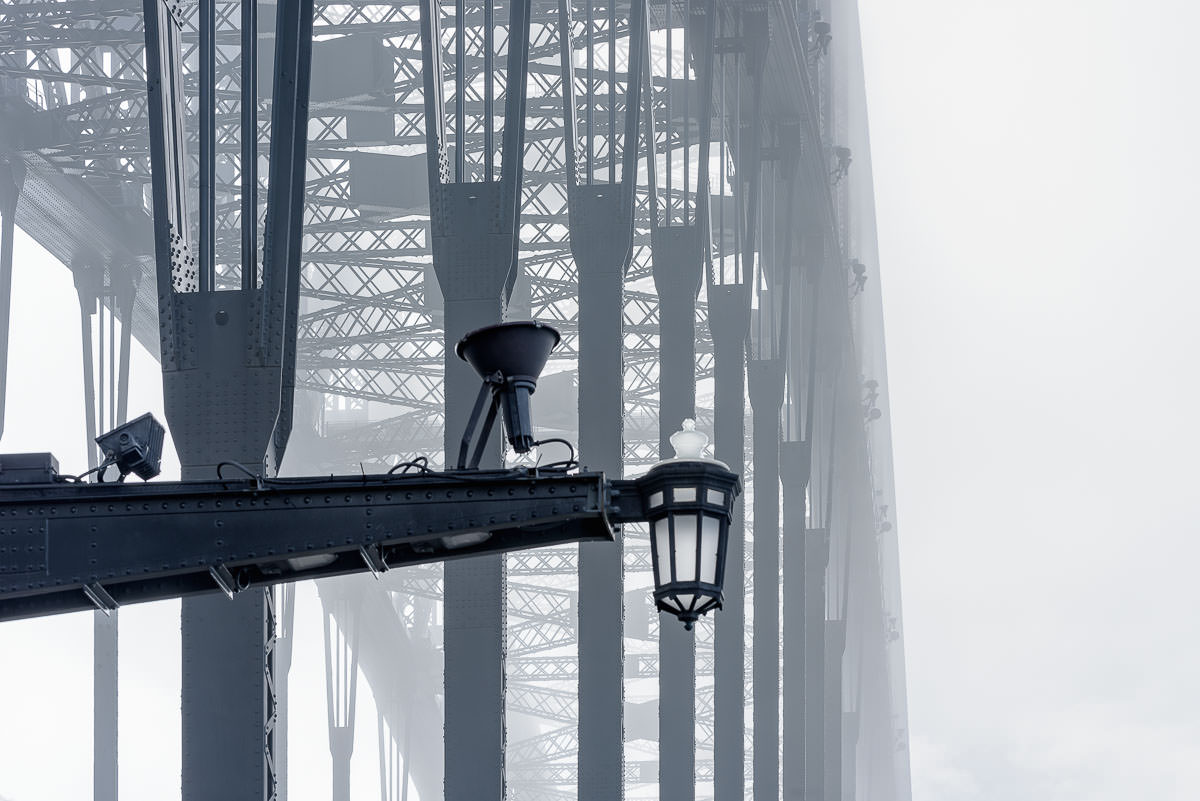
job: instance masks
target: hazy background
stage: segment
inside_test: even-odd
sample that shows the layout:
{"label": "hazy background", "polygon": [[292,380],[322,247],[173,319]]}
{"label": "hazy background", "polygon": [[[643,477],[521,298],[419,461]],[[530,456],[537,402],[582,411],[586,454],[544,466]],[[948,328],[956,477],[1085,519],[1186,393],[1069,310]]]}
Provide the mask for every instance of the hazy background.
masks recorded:
{"label": "hazy background", "polygon": [[1189,2],[861,0],[885,306],[904,600],[914,798],[926,801],[1127,801],[1200,799],[1200,648],[1196,468],[1200,278],[1195,248],[1200,199],[1200,54],[1200,8]]}
{"label": "hazy background", "polygon": [[[1200,796],[1200,647],[1196,470],[1197,318],[1200,284],[1193,242],[1200,205],[1199,9],[1187,2],[983,2],[979,0],[861,0],[881,250],[902,559],[914,796],[918,801],[1193,801]],[[91,795],[91,614],[5,624],[0,639],[0,794],[16,801],[78,801]],[[4,451],[53,449],[69,471],[84,463],[77,303],[68,273],[20,236],[14,282],[14,339]],[[131,606],[121,612],[121,797],[134,801],[178,798],[178,603]],[[318,605],[310,585],[302,585],[292,679],[292,799],[328,799],[329,781]],[[361,693],[354,784],[362,798],[378,797],[371,695]],[[134,363],[131,413],[162,408],[157,364],[141,352]]]}

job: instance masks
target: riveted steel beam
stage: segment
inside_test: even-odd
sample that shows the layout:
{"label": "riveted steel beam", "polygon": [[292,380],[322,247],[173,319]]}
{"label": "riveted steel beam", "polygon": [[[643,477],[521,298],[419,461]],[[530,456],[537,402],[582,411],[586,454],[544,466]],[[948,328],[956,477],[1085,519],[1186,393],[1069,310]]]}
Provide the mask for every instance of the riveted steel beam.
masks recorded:
{"label": "riveted steel beam", "polygon": [[349,476],[314,479],[155,482],[144,485],[59,483],[0,487],[0,518],[8,521],[0,538],[0,620],[94,608],[82,588],[98,584],[119,604],[216,593],[222,589],[209,571],[222,568],[232,576],[237,596],[280,582],[370,570],[361,550],[375,550],[375,558],[390,567],[586,540],[612,540],[614,523],[641,512],[633,488],[613,493],[627,482],[605,482],[602,474],[554,477],[505,473],[455,473],[410,478]]}

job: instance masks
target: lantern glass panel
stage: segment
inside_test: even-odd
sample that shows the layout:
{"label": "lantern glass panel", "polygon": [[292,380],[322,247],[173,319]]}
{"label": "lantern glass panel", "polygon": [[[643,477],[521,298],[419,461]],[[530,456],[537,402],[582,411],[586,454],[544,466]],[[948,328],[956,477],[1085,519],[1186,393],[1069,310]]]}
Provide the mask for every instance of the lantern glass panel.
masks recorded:
{"label": "lantern glass panel", "polygon": [[649,508],[655,508],[662,505],[664,497],[663,491],[656,491],[650,495],[649,502]]}
{"label": "lantern glass panel", "polygon": [[679,607],[681,611],[690,610],[693,604],[693,595],[689,594],[683,594],[678,596],[679,602]]}
{"label": "lantern glass panel", "polygon": [[669,534],[669,523],[668,518],[662,518],[654,521],[655,552],[658,558],[658,584],[662,586],[671,582],[671,556]]}
{"label": "lantern glass panel", "polygon": [[695,502],[697,498],[696,487],[687,487],[685,488],[675,488],[673,491],[673,500],[676,502]]}
{"label": "lantern glass panel", "polygon": [[693,514],[673,514],[674,525],[675,582],[697,581],[697,515]]}
{"label": "lantern glass panel", "polygon": [[710,504],[724,506],[725,500],[725,495],[723,491],[712,489],[707,489],[707,502]]}
{"label": "lantern glass panel", "polygon": [[717,518],[704,514],[702,521],[700,560],[700,581],[712,584],[716,584],[716,575],[719,538],[719,522]]}

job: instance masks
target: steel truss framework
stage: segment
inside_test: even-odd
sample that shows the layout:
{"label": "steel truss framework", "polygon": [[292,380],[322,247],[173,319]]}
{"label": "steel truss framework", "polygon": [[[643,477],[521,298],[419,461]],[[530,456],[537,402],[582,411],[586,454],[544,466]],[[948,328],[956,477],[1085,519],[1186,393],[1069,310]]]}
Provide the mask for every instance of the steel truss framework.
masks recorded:
{"label": "steel truss framework", "polygon": [[[697,53],[693,13],[710,7],[697,0],[649,0],[648,76],[640,148],[654,152],[639,169],[632,262],[625,276],[622,356],[625,410],[621,457],[635,472],[659,458],[659,301],[651,275],[651,197],[667,218],[708,211],[713,247],[696,321],[697,417],[711,429],[715,350],[706,303],[726,285],[742,284],[755,299],[747,353],[752,361],[779,359],[786,377],[781,424],[784,628],[782,693],[797,692],[787,664],[805,665],[803,674],[837,676],[841,712],[836,727],[802,737],[810,766],[820,737],[840,736],[839,759],[800,778],[806,798],[908,798],[906,711],[883,344],[856,8],[851,0],[712,3],[712,53]],[[295,432],[305,471],[384,466],[420,455],[438,456],[444,426],[442,300],[432,269],[420,24],[417,4],[352,1],[315,4],[297,383],[298,411],[321,436],[319,449]],[[103,266],[109,287],[133,274],[134,299],[100,298],[154,352],[159,337],[154,277],[144,36],[140,0],[15,1],[0,12],[0,166],[20,174],[16,221],[79,275]],[[575,794],[576,548],[515,553],[508,558],[508,709],[517,714],[508,742],[508,790],[517,799],[568,798]],[[564,163],[560,8],[554,1],[531,5],[523,184],[520,202],[520,267],[508,316],[544,319],[563,331],[564,343],[541,390],[541,422],[574,438],[578,423],[555,409],[575,407],[579,275],[569,245]],[[417,703],[385,682],[387,658],[424,659],[429,687],[437,690],[440,569],[432,565],[392,574],[385,584],[386,605],[328,603],[339,627],[388,626],[384,644],[363,645],[360,663],[381,710],[380,756],[400,754],[381,783],[384,798],[400,798],[419,747],[403,737]],[[260,58],[256,169],[244,170],[239,97],[241,2],[216,2],[214,288],[239,288],[243,173],[266,189],[271,65]],[[575,2],[571,8],[574,75],[594,163],[584,182],[608,182],[623,152],[610,144],[623,120],[631,5]],[[632,753],[656,735],[640,699],[653,700],[657,619],[626,601],[626,736]],[[463,53],[462,132],[453,118],[447,130],[456,158],[477,176],[490,167],[483,109],[491,84],[484,59]],[[698,796],[706,798],[713,768],[713,630],[700,626],[697,653]],[[184,112],[193,160],[199,90],[197,4],[161,0],[182,23]],[[480,3],[464,5],[463,29],[444,29],[446,53],[479,47],[487,21],[508,16]],[[650,571],[645,532],[626,532],[624,563],[629,587]],[[628,758],[623,781],[631,796],[651,792],[658,775],[651,758]],[[806,634],[807,651],[789,664],[788,611],[807,614],[821,606]],[[432,756],[411,774],[421,797],[438,797],[442,767]],[[708,188],[698,193],[697,143],[707,123],[713,143]],[[712,116],[702,121],[697,87],[705,62],[713,69]],[[752,460],[747,449],[746,535],[754,540]],[[744,703],[755,698],[749,655],[755,626],[747,619]],[[752,46],[756,18],[767,25],[757,83]],[[754,608],[755,563],[746,547],[745,608]],[[260,38],[273,38],[274,4],[260,3]],[[789,565],[815,561],[817,581],[789,577]],[[752,736],[744,754],[746,797],[755,786]],[[788,583],[811,588],[808,602],[789,597]],[[808,544],[789,562],[789,532]],[[505,52],[507,29],[498,23],[496,54]],[[829,668],[814,669],[818,643]],[[452,20],[455,3],[440,8]]]}

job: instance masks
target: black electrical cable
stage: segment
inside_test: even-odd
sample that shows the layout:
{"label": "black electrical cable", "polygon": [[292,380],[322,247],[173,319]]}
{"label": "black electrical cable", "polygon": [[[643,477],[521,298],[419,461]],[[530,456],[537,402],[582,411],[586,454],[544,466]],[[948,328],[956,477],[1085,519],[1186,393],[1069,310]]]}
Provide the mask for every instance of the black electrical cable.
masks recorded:
{"label": "black electrical cable", "polygon": [[[96,473],[100,473],[116,462],[110,459],[102,463],[98,466],[78,475],[58,474],[56,478],[60,481],[72,483],[79,483],[89,475]],[[99,483],[103,483],[102,475]]]}
{"label": "black electrical cable", "polygon": [[248,477],[257,481],[262,481],[263,477],[255,473],[241,463],[234,461],[222,461],[217,466],[217,476],[219,480],[224,480],[223,468],[227,466],[236,468]]}
{"label": "black electrical cable", "polygon": [[533,445],[538,446],[551,443],[558,443],[566,446],[570,455],[568,459],[555,462],[537,467],[541,470],[551,472],[561,472],[565,473],[579,466],[574,447],[568,440],[561,438],[554,437],[533,442]]}
{"label": "black electrical cable", "polygon": [[403,475],[408,473],[410,469],[414,469],[418,470],[419,474],[429,474],[435,471],[428,469],[428,457],[424,456],[419,456],[410,461],[398,462],[385,474],[390,476],[394,475],[398,469],[403,468],[400,472]]}

